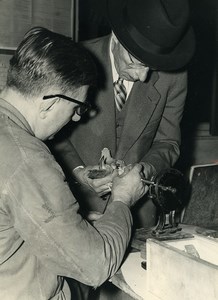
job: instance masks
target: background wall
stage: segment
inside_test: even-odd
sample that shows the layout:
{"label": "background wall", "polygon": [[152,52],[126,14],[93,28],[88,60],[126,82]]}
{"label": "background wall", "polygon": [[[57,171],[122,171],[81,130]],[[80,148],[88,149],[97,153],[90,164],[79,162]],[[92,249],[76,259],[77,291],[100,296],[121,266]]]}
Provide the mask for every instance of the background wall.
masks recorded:
{"label": "background wall", "polygon": [[217,78],[218,64],[217,66],[218,52],[218,2],[215,0],[190,0],[191,18],[196,37],[196,52],[188,68],[189,74],[188,94],[185,107],[184,116],[182,122],[182,140],[181,155],[177,165],[181,170],[188,170],[191,164],[204,164],[218,161],[218,94],[217,89],[218,85]]}
{"label": "background wall", "polygon": [[106,16],[106,0],[79,0],[79,39],[80,41],[93,38],[99,37],[109,33],[111,31]]}

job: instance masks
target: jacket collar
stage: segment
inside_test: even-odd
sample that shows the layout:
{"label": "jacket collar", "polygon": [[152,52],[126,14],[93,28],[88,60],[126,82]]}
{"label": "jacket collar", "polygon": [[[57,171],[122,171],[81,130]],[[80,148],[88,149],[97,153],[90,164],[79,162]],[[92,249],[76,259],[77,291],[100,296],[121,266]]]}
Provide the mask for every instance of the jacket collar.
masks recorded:
{"label": "jacket collar", "polygon": [[2,113],[6,115],[15,123],[20,127],[31,134],[33,137],[34,135],[34,134],[29,124],[22,114],[12,105],[6,101],[4,99],[0,98],[0,113]]}

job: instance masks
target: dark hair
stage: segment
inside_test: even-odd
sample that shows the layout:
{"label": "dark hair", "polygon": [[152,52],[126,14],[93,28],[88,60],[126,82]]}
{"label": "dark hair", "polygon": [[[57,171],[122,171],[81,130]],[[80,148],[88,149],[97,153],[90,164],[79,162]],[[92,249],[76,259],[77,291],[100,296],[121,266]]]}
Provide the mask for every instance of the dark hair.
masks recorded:
{"label": "dark hair", "polygon": [[74,42],[71,38],[51,31],[41,27],[34,27],[27,32],[10,61],[10,65],[8,73],[7,82],[7,87],[15,88],[24,95],[36,95],[44,91],[49,87],[54,86],[58,86],[63,93],[68,90],[72,90],[83,85],[95,85],[97,76],[96,72],[96,68],[88,52],[78,44]]}

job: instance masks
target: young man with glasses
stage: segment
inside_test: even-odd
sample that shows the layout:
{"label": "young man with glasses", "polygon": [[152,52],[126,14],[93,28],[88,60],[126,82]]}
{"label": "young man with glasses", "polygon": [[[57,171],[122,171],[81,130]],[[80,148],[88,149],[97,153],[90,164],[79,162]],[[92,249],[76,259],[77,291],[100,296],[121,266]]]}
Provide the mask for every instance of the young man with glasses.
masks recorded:
{"label": "young man with glasses", "polygon": [[[65,147],[60,148],[59,154],[62,158],[62,164],[69,174],[73,172],[77,180],[81,182],[79,193],[84,203],[84,208],[94,211],[104,212],[108,202],[101,198],[103,192],[108,195],[108,185],[103,182],[97,186],[90,183],[87,189],[86,167],[97,163],[102,149],[106,147],[111,150],[112,157],[119,160],[123,160],[127,164],[139,163],[143,166],[145,178],[149,179],[164,169],[174,166],[179,156],[180,150],[180,122],[182,117],[187,91],[187,66],[194,52],[195,42],[193,31],[189,23],[189,12],[188,1],[184,0],[118,0],[107,0],[107,14],[112,30],[112,35],[107,36],[84,42],[84,46],[92,53],[97,63],[99,73],[98,90],[95,101],[99,113],[88,122],[81,123],[78,127],[73,129]],[[145,197],[135,209],[134,214],[134,220],[137,227],[152,227],[156,224],[155,208],[152,202]]]}
{"label": "young man with glasses", "polygon": [[106,214],[94,224],[87,222],[79,213],[79,206],[68,185],[62,170],[43,141],[50,139],[66,124],[71,120],[76,121],[80,120],[81,115],[92,106],[86,102],[88,88],[95,84],[96,70],[92,60],[87,51],[76,44],[69,38],[40,27],[32,29],[27,33],[15,52],[10,62],[6,86],[0,95],[0,180],[0,254],[0,299],[9,300],[85,299],[74,293],[72,295],[65,277],[74,278],[75,284],[80,282],[93,287],[100,285],[117,271],[123,259],[131,234],[132,219],[129,207],[135,203],[146,191],[140,176],[141,166],[137,165],[133,168],[126,168],[123,178],[116,176],[113,182],[112,195],[113,200]]}

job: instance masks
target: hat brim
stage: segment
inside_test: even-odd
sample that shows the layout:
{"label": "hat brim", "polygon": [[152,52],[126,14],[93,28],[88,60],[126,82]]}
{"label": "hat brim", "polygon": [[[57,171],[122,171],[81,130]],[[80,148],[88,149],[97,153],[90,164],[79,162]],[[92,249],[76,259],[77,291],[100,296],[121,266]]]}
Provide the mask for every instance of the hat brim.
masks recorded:
{"label": "hat brim", "polygon": [[121,13],[123,6],[123,1],[108,1],[108,18],[112,29],[119,41],[127,51],[135,57],[140,61],[152,68],[159,70],[166,71],[173,71],[182,68],[188,64],[192,57],[194,53],[195,49],[195,38],[194,33],[192,27],[190,27],[177,45],[170,51],[166,53],[162,54],[153,53],[147,49],[143,48],[135,41],[133,36],[131,36],[127,28]]}

